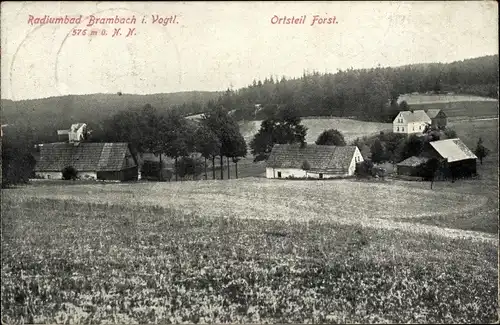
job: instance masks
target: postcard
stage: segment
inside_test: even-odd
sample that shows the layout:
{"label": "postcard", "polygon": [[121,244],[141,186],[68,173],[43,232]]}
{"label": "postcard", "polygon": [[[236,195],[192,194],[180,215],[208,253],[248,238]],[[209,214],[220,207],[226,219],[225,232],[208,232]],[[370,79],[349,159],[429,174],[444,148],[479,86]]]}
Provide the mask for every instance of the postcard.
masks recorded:
{"label": "postcard", "polygon": [[499,90],[498,3],[491,1],[468,1],[152,2],[65,1],[44,2],[3,1],[1,5],[1,247],[1,324],[42,324],[405,323],[498,323],[498,102]]}

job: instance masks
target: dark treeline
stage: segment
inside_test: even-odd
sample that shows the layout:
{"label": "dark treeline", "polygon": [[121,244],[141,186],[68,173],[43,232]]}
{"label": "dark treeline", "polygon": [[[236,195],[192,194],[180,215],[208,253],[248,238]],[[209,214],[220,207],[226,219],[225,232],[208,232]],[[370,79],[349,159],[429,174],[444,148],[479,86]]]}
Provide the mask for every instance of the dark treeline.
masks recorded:
{"label": "dark treeline", "polygon": [[[219,105],[232,108],[235,119],[252,119],[261,120],[270,118],[279,106],[292,105],[298,110],[300,116],[325,116],[352,117],[363,120],[384,121],[391,122],[400,107],[393,105],[401,93],[430,92],[437,93],[450,92],[498,98],[498,55],[495,55],[443,64],[442,63],[420,64],[398,67],[363,69],[350,69],[333,74],[329,73],[323,74],[317,72],[305,73],[299,78],[292,79],[269,77],[264,80],[254,80],[252,84],[236,91],[229,89],[216,100],[209,100],[205,106],[209,108]],[[189,108],[188,104],[175,107],[181,111],[199,110],[199,107]]]}
{"label": "dark treeline", "polygon": [[[117,142],[128,142],[135,154],[152,153],[159,158],[158,178],[162,181],[164,164],[160,158],[164,155],[174,160],[173,171],[176,180],[187,175],[197,176],[204,170],[207,179],[207,160],[212,162],[212,178],[215,179],[215,159],[220,162],[220,178],[224,180],[224,165],[228,170],[228,178],[230,174],[230,162],[234,163],[236,169],[239,160],[247,155],[247,146],[240,132],[237,122],[228,114],[228,110],[220,106],[214,107],[203,115],[200,121],[189,120],[185,118],[175,110],[165,111],[159,110],[147,104],[142,109],[118,113],[103,122],[105,132],[93,137],[92,141]],[[200,158],[205,163],[199,163]]]}

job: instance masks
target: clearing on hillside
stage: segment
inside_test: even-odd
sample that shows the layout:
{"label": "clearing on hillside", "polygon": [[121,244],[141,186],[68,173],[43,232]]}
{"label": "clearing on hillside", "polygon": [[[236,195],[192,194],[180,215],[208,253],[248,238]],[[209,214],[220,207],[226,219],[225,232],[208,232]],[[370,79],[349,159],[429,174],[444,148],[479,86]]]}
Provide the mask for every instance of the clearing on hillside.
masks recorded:
{"label": "clearing on hillside", "polygon": [[[343,118],[322,118],[306,117],[302,119],[302,124],[308,128],[306,138],[306,142],[310,143],[314,143],[322,132],[329,129],[337,129],[343,134],[347,143],[350,143],[359,137],[367,136],[379,133],[381,131],[392,130],[392,124],[390,123],[368,122]],[[246,141],[249,142],[258,131],[260,128],[261,121],[247,121],[243,122],[240,122],[240,130]]]}

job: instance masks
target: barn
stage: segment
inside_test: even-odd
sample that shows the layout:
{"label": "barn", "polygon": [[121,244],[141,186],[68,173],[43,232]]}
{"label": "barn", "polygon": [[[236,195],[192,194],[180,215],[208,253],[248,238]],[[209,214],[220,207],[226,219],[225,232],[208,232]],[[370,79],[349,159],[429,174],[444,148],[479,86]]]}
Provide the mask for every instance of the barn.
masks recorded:
{"label": "barn", "polygon": [[446,127],[447,123],[447,117],[444,111],[440,109],[428,109],[425,111],[431,120],[431,125],[435,128],[439,129],[443,129]]}
{"label": "barn", "polygon": [[432,149],[425,153],[427,157],[434,157],[439,159],[442,164],[438,177],[446,179],[449,178],[453,179],[462,178],[467,178],[476,175],[477,157],[460,139],[457,138],[453,139],[449,139],[429,142]]}
{"label": "barn", "polygon": [[65,142],[63,143],[55,143],[41,144],[37,146],[37,161],[35,167],[35,173],[38,178],[51,179],[62,179],[62,170],[66,167],[71,166],[77,170],[79,179],[90,179],[124,181],[137,180],[138,176],[138,164],[127,143],[97,143],[75,142]]}
{"label": "barn", "polygon": [[266,172],[266,178],[315,178],[319,179],[334,178],[353,176],[356,168],[356,163],[363,161],[363,158],[358,147],[354,146],[327,146],[312,144],[301,145],[299,144],[275,144],[267,161]]}

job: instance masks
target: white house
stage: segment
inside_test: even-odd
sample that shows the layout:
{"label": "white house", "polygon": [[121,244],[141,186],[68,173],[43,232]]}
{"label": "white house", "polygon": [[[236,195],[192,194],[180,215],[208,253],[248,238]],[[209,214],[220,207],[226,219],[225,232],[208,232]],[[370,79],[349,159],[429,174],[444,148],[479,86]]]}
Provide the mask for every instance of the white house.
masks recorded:
{"label": "white house", "polygon": [[267,161],[266,172],[266,178],[302,178],[306,177],[322,179],[325,178],[336,178],[349,176],[353,176],[356,168],[356,163],[364,161],[358,146],[327,146],[311,144],[306,144],[304,147],[299,144],[288,145],[284,144],[283,145],[275,144]]}
{"label": "white house", "polygon": [[432,123],[431,119],[424,110],[415,110],[413,111],[401,111],[396,117],[393,122],[393,132],[396,133],[412,134],[415,133],[422,133],[427,125]]}

